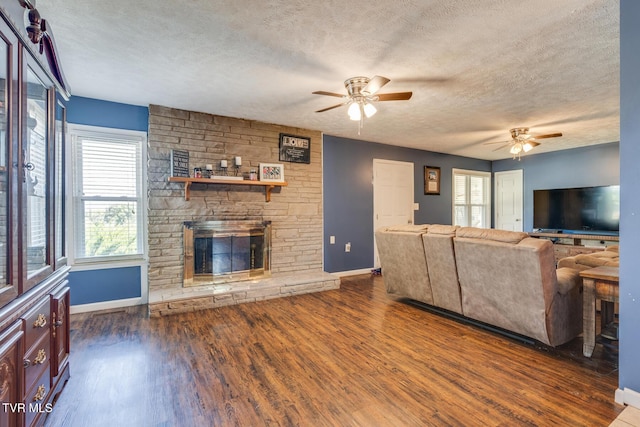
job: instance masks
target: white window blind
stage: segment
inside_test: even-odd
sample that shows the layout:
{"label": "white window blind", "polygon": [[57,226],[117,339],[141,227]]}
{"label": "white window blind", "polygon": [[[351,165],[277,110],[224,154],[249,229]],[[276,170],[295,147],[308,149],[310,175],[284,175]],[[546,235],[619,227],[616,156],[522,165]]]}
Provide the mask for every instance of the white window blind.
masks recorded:
{"label": "white window blind", "polygon": [[486,228],[490,228],[491,179],[491,174],[486,172],[453,169],[453,225],[468,226]]}
{"label": "white window blind", "polygon": [[143,161],[142,154],[146,138],[138,132],[124,133],[112,133],[107,128],[103,131],[78,129],[71,130],[73,179],[72,184],[73,205],[74,259],[90,259],[141,256],[144,250]]}

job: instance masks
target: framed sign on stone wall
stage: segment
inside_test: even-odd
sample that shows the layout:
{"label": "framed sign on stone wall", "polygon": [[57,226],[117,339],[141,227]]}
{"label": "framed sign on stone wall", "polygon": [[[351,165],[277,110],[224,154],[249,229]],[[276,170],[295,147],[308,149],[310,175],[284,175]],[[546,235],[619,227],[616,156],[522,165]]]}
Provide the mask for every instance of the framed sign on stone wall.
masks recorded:
{"label": "framed sign on stone wall", "polygon": [[180,150],[172,149],[170,158],[171,170],[171,177],[189,177],[190,170],[189,169],[189,152],[185,150]]}
{"label": "framed sign on stone wall", "polygon": [[279,143],[279,160],[296,163],[303,163],[310,164],[310,138],[301,136],[297,136],[281,133],[280,132]]}

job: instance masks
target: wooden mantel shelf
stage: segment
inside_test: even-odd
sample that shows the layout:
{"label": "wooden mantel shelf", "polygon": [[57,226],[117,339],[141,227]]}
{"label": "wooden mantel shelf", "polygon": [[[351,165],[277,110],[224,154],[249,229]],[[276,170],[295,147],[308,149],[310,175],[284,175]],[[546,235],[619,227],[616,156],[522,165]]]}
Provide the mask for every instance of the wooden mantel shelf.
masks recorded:
{"label": "wooden mantel shelf", "polygon": [[202,184],[232,185],[259,186],[265,187],[265,198],[266,202],[270,202],[271,196],[271,191],[276,187],[288,186],[288,182],[270,182],[262,181],[240,180],[228,180],[222,179],[200,178],[175,177],[169,177],[168,182],[175,182],[184,183],[185,192],[184,193],[185,200],[190,200],[190,188],[193,183]]}

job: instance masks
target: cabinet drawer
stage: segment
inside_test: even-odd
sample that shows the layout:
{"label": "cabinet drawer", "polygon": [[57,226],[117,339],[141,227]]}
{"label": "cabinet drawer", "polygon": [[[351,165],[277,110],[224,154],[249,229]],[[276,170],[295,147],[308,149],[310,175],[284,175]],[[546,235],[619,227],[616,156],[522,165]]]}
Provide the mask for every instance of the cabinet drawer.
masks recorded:
{"label": "cabinet drawer", "polygon": [[31,426],[35,418],[40,415],[51,411],[51,405],[46,404],[50,389],[49,369],[45,369],[47,370],[39,377],[31,390],[30,390],[25,399],[26,412],[25,417],[25,426]]}
{"label": "cabinet drawer", "polygon": [[48,334],[41,337],[25,356],[23,361],[25,372],[25,390],[30,390],[33,386],[36,380],[41,376],[43,371],[48,370],[50,363],[50,340]]}
{"label": "cabinet drawer", "polygon": [[25,349],[30,349],[34,343],[50,330],[51,318],[50,300],[48,296],[23,316],[25,324]]}

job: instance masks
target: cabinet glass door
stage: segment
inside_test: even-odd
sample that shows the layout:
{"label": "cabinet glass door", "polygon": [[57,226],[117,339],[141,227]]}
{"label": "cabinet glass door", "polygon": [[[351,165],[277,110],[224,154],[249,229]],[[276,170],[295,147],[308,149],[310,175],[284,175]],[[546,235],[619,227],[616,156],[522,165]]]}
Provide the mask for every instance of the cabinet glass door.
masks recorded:
{"label": "cabinet glass door", "polygon": [[44,269],[49,264],[48,260],[49,228],[48,204],[49,190],[47,163],[48,152],[47,145],[48,119],[47,103],[48,99],[48,89],[29,67],[27,73],[27,88],[26,123],[26,136],[23,141],[24,169],[24,181],[26,201],[25,207],[26,211],[26,228],[25,233],[27,278],[32,276]]}
{"label": "cabinet glass door", "polygon": [[10,277],[10,250],[11,244],[9,198],[11,182],[9,178],[11,171],[10,163],[8,157],[12,134],[10,117],[11,113],[9,106],[12,100],[11,91],[11,63],[10,58],[12,45],[4,38],[6,27],[3,23],[0,29],[0,307],[17,295],[17,287],[14,287]]}
{"label": "cabinet glass door", "polygon": [[66,264],[66,258],[64,228],[64,216],[65,212],[64,195],[65,171],[64,164],[64,146],[66,127],[66,111],[64,106],[59,100],[56,104],[55,119],[55,145],[54,149],[55,163],[55,210],[54,214],[55,234],[54,232],[55,249],[54,253],[55,257],[55,267],[56,269]]}

